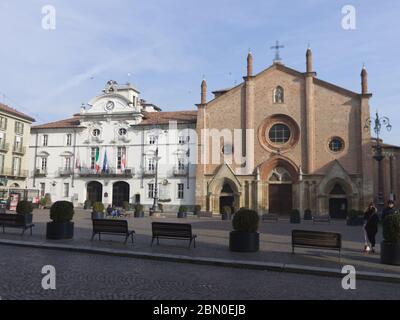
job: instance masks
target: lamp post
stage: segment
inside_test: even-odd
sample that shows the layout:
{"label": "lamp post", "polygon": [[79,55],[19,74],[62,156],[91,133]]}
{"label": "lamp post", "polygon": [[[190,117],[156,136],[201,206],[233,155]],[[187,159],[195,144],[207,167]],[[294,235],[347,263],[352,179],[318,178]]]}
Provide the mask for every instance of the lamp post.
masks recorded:
{"label": "lamp post", "polygon": [[385,157],[382,151],[382,147],[380,137],[381,130],[385,127],[389,133],[392,128],[389,117],[380,117],[377,111],[374,119],[368,118],[366,121],[364,128],[367,130],[373,129],[376,135],[375,153],[373,157],[378,163],[378,186],[377,205],[379,213],[381,213],[384,207],[384,199],[383,195],[384,193],[382,165],[382,161]]}
{"label": "lamp post", "polygon": [[153,199],[153,205],[152,209],[154,213],[157,211],[158,207],[158,165],[159,161],[161,158],[159,155],[159,150],[158,145],[155,152],[154,161],[155,159],[155,181]]}

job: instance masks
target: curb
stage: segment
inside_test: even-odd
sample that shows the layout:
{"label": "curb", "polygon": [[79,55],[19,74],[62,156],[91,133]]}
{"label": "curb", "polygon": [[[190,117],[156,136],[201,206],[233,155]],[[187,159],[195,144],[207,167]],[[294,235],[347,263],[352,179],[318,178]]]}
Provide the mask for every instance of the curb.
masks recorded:
{"label": "curb", "polygon": [[[162,261],[181,263],[188,263],[192,264],[225,267],[265,271],[282,272],[342,278],[345,276],[340,269],[320,267],[315,267],[302,265],[253,261],[235,260],[200,257],[194,257],[178,255],[141,252],[129,252],[125,250],[98,248],[83,246],[78,247],[64,244],[38,243],[13,240],[0,240],[0,245],[23,247],[50,250],[59,250],[71,252],[83,253],[121,257]],[[400,283],[400,274],[382,273],[363,271],[358,271],[356,276],[358,280],[363,280],[396,283]]]}

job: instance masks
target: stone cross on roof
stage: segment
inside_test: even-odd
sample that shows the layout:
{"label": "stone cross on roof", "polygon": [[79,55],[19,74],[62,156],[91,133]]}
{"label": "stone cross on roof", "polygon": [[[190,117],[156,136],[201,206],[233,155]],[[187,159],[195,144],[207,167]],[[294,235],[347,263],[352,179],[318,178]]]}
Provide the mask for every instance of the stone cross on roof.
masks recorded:
{"label": "stone cross on roof", "polygon": [[275,45],[273,46],[271,46],[271,50],[275,50],[275,54],[274,63],[281,63],[280,50],[282,48],[284,48],[284,45],[280,45],[279,41],[277,40]]}

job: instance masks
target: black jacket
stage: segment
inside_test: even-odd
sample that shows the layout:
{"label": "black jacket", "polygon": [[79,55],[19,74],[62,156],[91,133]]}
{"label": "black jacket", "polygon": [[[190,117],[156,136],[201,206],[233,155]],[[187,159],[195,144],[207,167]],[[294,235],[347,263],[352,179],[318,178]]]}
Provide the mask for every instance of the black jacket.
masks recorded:
{"label": "black jacket", "polygon": [[398,213],[397,212],[395,208],[386,207],[382,212],[382,218],[381,216],[382,221],[388,216],[394,214]]}
{"label": "black jacket", "polygon": [[367,210],[364,215],[365,225],[365,229],[367,232],[368,233],[374,233],[376,234],[378,230],[379,219],[376,208],[371,208],[373,209],[367,209]]}

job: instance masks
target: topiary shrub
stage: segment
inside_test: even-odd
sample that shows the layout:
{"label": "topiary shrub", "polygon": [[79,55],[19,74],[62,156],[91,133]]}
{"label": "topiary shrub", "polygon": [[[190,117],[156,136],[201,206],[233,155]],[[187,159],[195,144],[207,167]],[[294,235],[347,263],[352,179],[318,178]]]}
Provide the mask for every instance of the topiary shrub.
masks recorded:
{"label": "topiary shrub", "polygon": [[123,202],[122,206],[124,210],[129,211],[130,209],[130,203],[127,201],[123,201]]}
{"label": "topiary shrub", "polygon": [[44,197],[43,196],[40,200],[40,205],[44,207],[46,206],[46,198]]}
{"label": "topiary shrub", "polygon": [[194,213],[193,211],[194,215],[198,215],[198,214],[201,210],[201,206],[199,205],[195,205],[194,208]]}
{"label": "topiary shrub", "polygon": [[16,208],[16,212],[19,214],[23,214],[23,215],[27,214],[31,214],[33,210],[33,207],[32,202],[23,200],[24,201],[19,201]]}
{"label": "topiary shrub", "polygon": [[293,223],[301,223],[301,219],[300,212],[298,209],[294,209],[291,211],[290,218],[290,222]]}
{"label": "topiary shrub", "polygon": [[400,242],[400,214],[394,214],[388,216],[384,219],[382,224],[383,228],[383,237],[385,241],[392,243],[396,243]]}
{"label": "topiary shrub", "polygon": [[222,208],[222,212],[220,213],[224,214],[229,215],[233,212],[232,211],[231,207],[227,206],[225,206]]}
{"label": "topiary shrub", "polygon": [[142,212],[143,210],[143,204],[142,206],[139,202],[138,204],[135,204],[135,209],[134,207],[135,212]]}
{"label": "topiary shrub", "polygon": [[178,212],[181,213],[187,213],[188,210],[186,206],[181,205],[179,208]]}
{"label": "topiary shrub", "polygon": [[64,201],[57,201],[51,206],[50,211],[50,219],[54,222],[62,223],[63,222],[68,222],[72,220],[74,213],[74,208],[72,202]]}
{"label": "topiary shrub", "polygon": [[358,210],[352,209],[348,212],[348,218],[352,219],[357,218],[363,216],[363,212]]}
{"label": "topiary shrub", "polygon": [[92,208],[92,201],[90,200],[85,200],[84,205],[84,209],[87,210]]}
{"label": "topiary shrub", "polygon": [[310,209],[306,209],[304,212],[304,220],[312,220],[312,213]]}
{"label": "topiary shrub", "polygon": [[256,211],[243,208],[240,209],[240,210],[235,213],[233,219],[232,223],[234,230],[240,232],[253,233],[257,232],[259,225],[259,216],[257,212]]}
{"label": "topiary shrub", "polygon": [[159,211],[163,213],[164,209],[163,211],[163,204],[162,203],[158,203],[158,207]]}
{"label": "topiary shrub", "polygon": [[97,213],[104,213],[105,208],[103,203],[99,202],[95,202],[93,205],[93,211]]}
{"label": "topiary shrub", "polygon": [[46,193],[45,196],[45,202],[44,207],[46,208],[50,208],[52,204],[51,195],[48,193]]}

